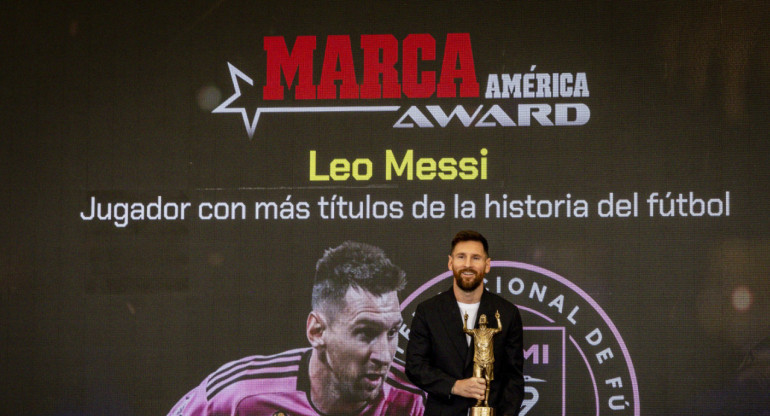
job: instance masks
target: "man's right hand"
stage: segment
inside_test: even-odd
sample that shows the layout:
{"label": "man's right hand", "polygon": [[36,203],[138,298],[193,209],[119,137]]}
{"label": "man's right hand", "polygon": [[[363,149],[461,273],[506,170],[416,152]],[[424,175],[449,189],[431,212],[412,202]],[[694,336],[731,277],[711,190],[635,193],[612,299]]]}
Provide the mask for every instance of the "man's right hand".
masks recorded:
{"label": "man's right hand", "polygon": [[452,394],[479,400],[483,400],[486,388],[486,382],[484,378],[478,377],[472,377],[465,379],[457,380],[452,389]]}

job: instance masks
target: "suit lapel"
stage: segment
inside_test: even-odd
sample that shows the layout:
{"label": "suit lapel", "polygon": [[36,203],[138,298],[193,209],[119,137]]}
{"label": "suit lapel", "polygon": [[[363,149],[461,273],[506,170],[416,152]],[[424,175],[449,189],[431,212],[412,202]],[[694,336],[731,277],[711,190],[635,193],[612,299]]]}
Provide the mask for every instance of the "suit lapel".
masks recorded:
{"label": "suit lapel", "polygon": [[445,293],[442,299],[441,306],[441,313],[449,319],[441,319],[449,342],[456,351],[460,359],[465,360],[469,349],[465,335],[462,331],[462,327],[463,323],[455,297],[451,287]]}

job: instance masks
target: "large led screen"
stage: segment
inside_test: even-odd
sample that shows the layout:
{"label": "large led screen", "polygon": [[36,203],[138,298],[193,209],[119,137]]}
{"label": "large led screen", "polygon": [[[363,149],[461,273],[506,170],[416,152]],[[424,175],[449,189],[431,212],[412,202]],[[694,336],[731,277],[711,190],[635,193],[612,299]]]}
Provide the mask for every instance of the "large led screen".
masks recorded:
{"label": "large led screen", "polygon": [[[763,2],[417,2],[233,1],[165,2],[12,2],[4,7],[2,190],[1,358],[3,413],[17,415],[181,415],[203,402],[211,414],[228,414],[238,400],[243,414],[323,414],[337,392],[314,377],[311,356],[318,347],[310,329],[314,280],[320,259],[349,241],[363,244],[405,272],[406,284],[398,293],[395,352],[383,359],[391,374],[362,381],[378,387],[353,414],[421,414],[424,395],[403,375],[404,354],[416,305],[452,286],[447,264],[451,238],[462,229],[478,230],[489,239],[492,264],[485,286],[518,306],[524,326],[525,394],[520,415],[766,415],[770,350],[770,176],[770,57],[769,6]],[[341,344],[353,370],[358,352],[352,339]],[[382,403],[387,392],[400,398]]]}

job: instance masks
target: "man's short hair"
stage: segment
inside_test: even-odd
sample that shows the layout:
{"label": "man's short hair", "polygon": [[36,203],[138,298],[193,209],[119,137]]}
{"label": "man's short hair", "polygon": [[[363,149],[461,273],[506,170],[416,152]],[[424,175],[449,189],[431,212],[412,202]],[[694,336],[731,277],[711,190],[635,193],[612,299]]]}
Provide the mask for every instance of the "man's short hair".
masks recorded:
{"label": "man's short hair", "polygon": [[452,253],[455,247],[459,242],[470,241],[476,241],[480,242],[483,246],[485,254],[489,257],[488,244],[486,239],[483,235],[476,231],[472,230],[462,230],[457,233],[453,239],[451,243],[450,254]]}
{"label": "man's short hair", "polygon": [[359,288],[376,295],[402,290],[406,285],[405,272],[389,260],[382,249],[371,245],[352,241],[346,241],[340,245],[326,250],[322,258],[317,261],[312,297],[312,304],[313,310],[327,312],[332,320],[337,312],[344,307],[344,298],[349,288]]}

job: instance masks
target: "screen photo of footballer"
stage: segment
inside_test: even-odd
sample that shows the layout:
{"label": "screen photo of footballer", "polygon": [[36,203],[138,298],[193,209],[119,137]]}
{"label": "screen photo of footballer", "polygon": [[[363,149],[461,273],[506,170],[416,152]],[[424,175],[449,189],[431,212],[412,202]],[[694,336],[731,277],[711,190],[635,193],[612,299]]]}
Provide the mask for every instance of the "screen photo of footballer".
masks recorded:
{"label": "screen photo of footballer", "polygon": [[403,322],[399,305],[398,292],[406,285],[405,273],[388,259],[383,251],[375,246],[351,241],[347,241],[336,247],[328,249],[317,263],[313,286],[312,311],[307,318],[307,337],[312,347],[296,349],[269,356],[251,356],[226,364],[210,375],[197,387],[183,397],[169,412],[169,416],[248,415],[314,415],[337,414],[366,416],[407,415],[423,415],[423,392],[409,383],[403,373],[403,365],[394,362],[398,339],[398,331]]}

